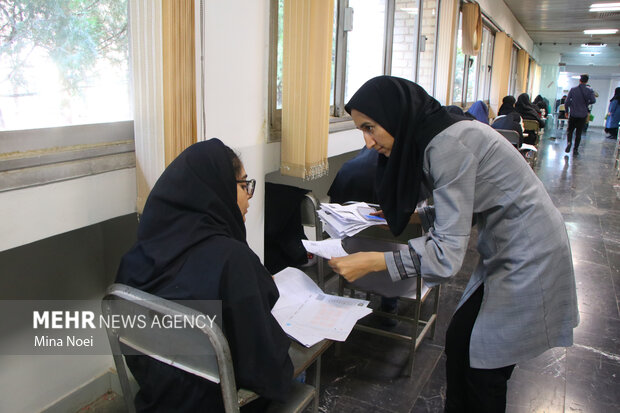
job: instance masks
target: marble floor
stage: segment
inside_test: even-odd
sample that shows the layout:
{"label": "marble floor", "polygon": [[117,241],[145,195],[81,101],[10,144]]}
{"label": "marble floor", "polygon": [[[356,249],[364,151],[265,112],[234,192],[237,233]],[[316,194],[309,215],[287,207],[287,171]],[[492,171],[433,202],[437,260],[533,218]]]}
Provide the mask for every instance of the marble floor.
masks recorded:
{"label": "marble floor", "polygon": [[[602,129],[591,128],[583,137],[579,155],[565,154],[565,130],[548,130],[541,143],[535,170],[564,218],[571,241],[576,277],[581,322],[575,332],[574,345],[568,349],[560,348],[550,350],[533,360],[517,365],[508,385],[507,412],[568,412],[607,413],[620,411],[620,181],[615,178],[612,159],[616,142],[605,138]],[[442,287],[437,330],[434,340],[424,340],[417,353],[414,374],[404,378],[401,372],[407,357],[406,344],[355,330],[341,347],[339,356],[331,349],[323,358],[320,410],[324,412],[442,412],[445,393],[445,358],[443,351],[445,330],[477,259],[473,234],[462,271]]]}

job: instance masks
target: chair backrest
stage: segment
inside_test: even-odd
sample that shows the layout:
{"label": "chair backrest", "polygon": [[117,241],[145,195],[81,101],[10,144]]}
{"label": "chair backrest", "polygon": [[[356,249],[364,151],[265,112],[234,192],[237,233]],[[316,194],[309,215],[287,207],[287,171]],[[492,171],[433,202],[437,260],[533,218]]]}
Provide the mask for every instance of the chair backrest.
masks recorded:
{"label": "chair backrest", "polygon": [[503,135],[510,143],[516,146],[520,145],[519,144],[519,133],[513,130],[497,129],[496,129],[499,133]]}
{"label": "chair backrest", "polygon": [[540,129],[540,125],[538,121],[537,120],[527,119],[523,119],[524,129],[525,130],[536,131],[537,133]]}
{"label": "chair backrest", "polygon": [[[306,193],[301,204],[301,215],[302,225],[316,228],[315,229],[315,240],[319,241],[323,239],[323,234],[322,223],[317,213],[320,203],[312,193]],[[318,284],[321,289],[324,289],[325,267],[324,258],[318,257]]]}
{"label": "chair backrest", "polygon": [[[235,381],[231,355],[227,340],[218,325],[205,323],[205,315],[193,309],[148,293],[126,285],[113,284],[108,289],[102,301],[103,316],[110,320],[112,316],[122,319],[140,320],[141,324],[136,323],[134,328],[115,325],[106,326],[109,339],[127,407],[130,412],[134,411],[128,377],[122,354],[143,354],[187,372],[220,384],[226,412],[239,412],[238,396]],[[196,321],[192,328],[150,328],[156,322],[160,322],[171,319]]]}
{"label": "chair backrest", "polygon": [[320,219],[318,218],[317,211],[319,207],[319,203],[315,196],[311,193],[306,193],[301,203],[301,217],[302,225],[305,226],[314,227],[315,229],[316,240],[322,240],[322,227]]}

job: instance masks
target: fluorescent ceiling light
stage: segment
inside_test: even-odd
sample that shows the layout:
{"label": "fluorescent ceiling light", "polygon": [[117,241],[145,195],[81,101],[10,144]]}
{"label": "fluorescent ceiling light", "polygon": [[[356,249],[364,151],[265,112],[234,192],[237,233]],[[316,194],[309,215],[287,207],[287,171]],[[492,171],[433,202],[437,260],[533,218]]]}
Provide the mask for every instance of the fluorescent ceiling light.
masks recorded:
{"label": "fluorescent ceiling light", "polygon": [[582,47],[599,48],[606,47],[606,44],[589,44],[585,43],[587,44],[581,44],[581,48]]}
{"label": "fluorescent ceiling light", "polygon": [[596,55],[600,54],[600,52],[596,52],[592,51],[592,52],[591,52],[584,51],[580,52],[580,54],[587,55]]}
{"label": "fluorescent ceiling light", "polygon": [[592,30],[584,30],[584,34],[591,34],[589,35],[599,34],[603,35],[604,34],[616,34],[618,30],[619,29],[594,29]]}
{"label": "fluorescent ceiling light", "polygon": [[595,3],[590,6],[590,12],[603,12],[616,11],[620,11],[620,3]]}
{"label": "fluorescent ceiling light", "polygon": [[573,76],[570,78],[575,79],[580,79],[580,76]]}

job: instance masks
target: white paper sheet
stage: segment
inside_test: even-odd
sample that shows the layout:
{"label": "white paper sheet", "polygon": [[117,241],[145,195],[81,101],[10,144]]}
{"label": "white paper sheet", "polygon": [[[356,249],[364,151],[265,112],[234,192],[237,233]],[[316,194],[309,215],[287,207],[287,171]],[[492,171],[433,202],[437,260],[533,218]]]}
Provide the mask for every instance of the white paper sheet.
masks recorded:
{"label": "white paper sheet", "polygon": [[280,298],[272,309],[272,313],[285,332],[304,345],[308,347],[325,338],[340,341],[345,341],[357,321],[373,311],[367,307],[369,301],[325,294],[319,288],[307,275],[300,270],[289,267],[276,274],[274,278],[280,294]]}
{"label": "white paper sheet", "polygon": [[342,246],[340,239],[331,238],[326,240],[318,241],[302,240],[302,244],[303,244],[306,251],[319,256],[323,258],[330,259],[334,257],[342,257],[348,255]]}

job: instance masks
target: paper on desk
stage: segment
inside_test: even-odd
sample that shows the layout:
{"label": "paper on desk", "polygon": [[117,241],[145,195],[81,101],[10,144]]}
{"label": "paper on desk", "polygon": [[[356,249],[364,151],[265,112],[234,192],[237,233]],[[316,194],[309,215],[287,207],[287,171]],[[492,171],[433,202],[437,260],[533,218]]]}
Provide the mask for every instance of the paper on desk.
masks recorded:
{"label": "paper on desk", "polygon": [[330,238],[325,240],[320,241],[316,241],[302,240],[302,243],[307,252],[317,255],[323,258],[330,259],[334,257],[342,257],[348,255],[346,251],[342,248],[341,240],[339,239]]}
{"label": "paper on desk", "polygon": [[273,277],[280,293],[280,297],[271,312],[286,333],[304,345],[309,347],[325,338],[340,341],[345,340],[358,320],[373,311],[367,307],[369,301],[325,294],[319,288],[306,274],[297,269],[289,267],[281,271]]}

